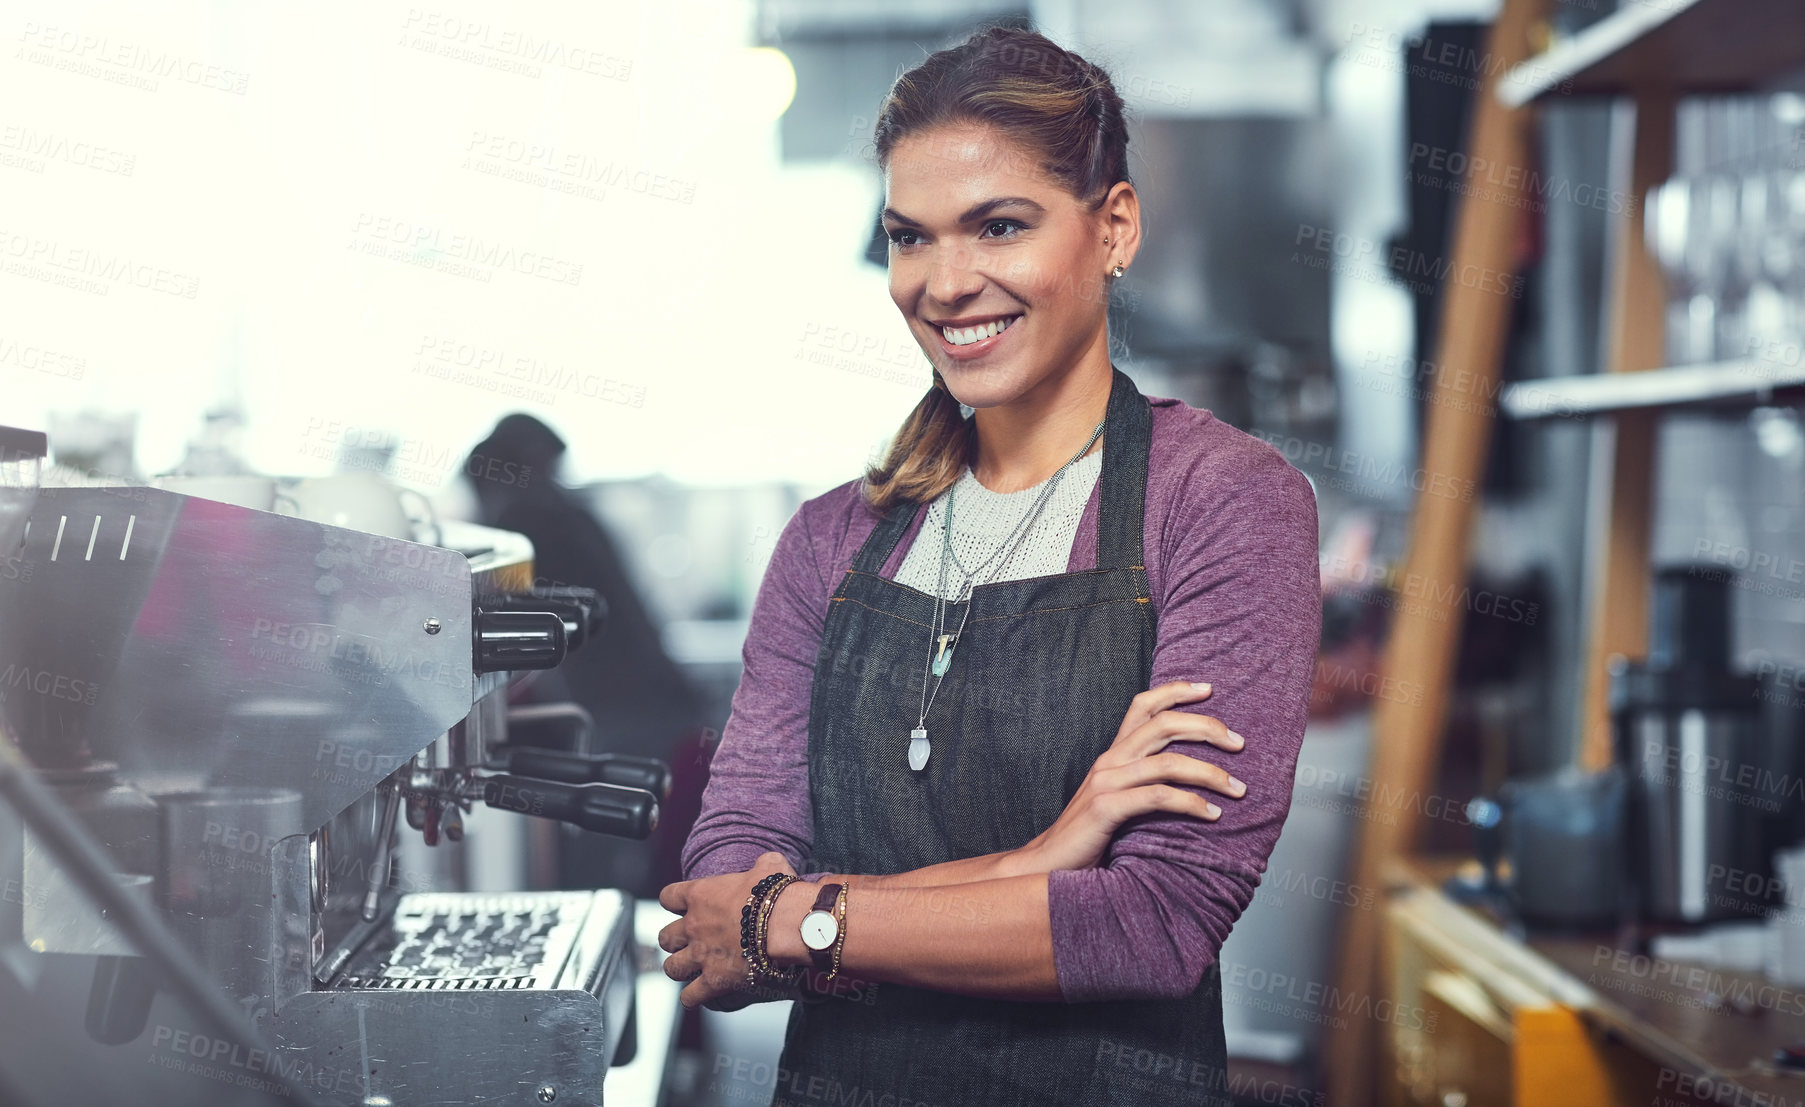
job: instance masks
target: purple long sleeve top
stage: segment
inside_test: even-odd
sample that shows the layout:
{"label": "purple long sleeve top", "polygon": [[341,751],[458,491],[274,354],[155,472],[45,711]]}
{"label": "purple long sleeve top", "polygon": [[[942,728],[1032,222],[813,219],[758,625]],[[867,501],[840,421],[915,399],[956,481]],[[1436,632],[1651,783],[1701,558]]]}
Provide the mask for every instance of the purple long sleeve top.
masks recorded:
{"label": "purple long sleeve top", "polygon": [[[1099,867],[1049,873],[1048,894],[1056,973],[1065,1001],[1183,996],[1195,989],[1257,887],[1288,813],[1320,630],[1317,515],[1310,483],[1272,446],[1176,399],[1148,396],[1153,412],[1143,548],[1158,630],[1150,686],[1176,680],[1207,680],[1214,688],[1208,699],[1175,708],[1213,716],[1247,739],[1243,750],[1231,752],[1203,743],[1177,742],[1168,748],[1221,765],[1248,786],[1239,800],[1195,787],[1223,810],[1216,822],[1162,812],[1138,817],[1120,827]],[[811,854],[812,832],[807,756],[811,682],[831,594],[880,517],[862,502],[856,478],[804,502],[782,531],[754,602],[743,652],[743,674],[711,766],[700,813],[681,854],[685,879],[745,871],[764,851],[779,851],[799,873]],[[1075,535],[1068,572],[1096,568],[1098,490],[1093,489]],[[881,571],[892,580],[920,527],[922,512]]]}

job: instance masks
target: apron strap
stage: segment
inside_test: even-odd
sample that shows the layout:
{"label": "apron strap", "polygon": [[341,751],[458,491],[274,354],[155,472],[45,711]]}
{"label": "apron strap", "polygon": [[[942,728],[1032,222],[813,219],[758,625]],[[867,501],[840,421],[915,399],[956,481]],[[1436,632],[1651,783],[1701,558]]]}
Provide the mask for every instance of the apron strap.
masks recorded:
{"label": "apron strap", "polygon": [[[1146,486],[1151,438],[1151,405],[1126,374],[1112,365],[1112,386],[1106,411],[1102,463],[1099,477],[1098,552],[1096,563],[1098,569],[1135,568],[1144,570],[1143,549]],[[878,575],[925,504],[898,502],[869,535],[852,564],[852,571]],[[843,574],[839,591],[843,591],[848,574]]]}
{"label": "apron strap", "polygon": [[1150,403],[1126,374],[1112,366],[1112,386],[1107,410],[1099,488],[1097,528],[1098,546],[1097,569],[1135,568],[1144,573],[1143,545],[1145,518],[1145,494],[1149,465],[1152,414]]}
{"label": "apron strap", "polygon": [[902,536],[907,532],[917,513],[927,506],[905,501],[895,504],[867,538],[849,571],[844,574],[838,591],[843,591],[853,571],[879,575]]}

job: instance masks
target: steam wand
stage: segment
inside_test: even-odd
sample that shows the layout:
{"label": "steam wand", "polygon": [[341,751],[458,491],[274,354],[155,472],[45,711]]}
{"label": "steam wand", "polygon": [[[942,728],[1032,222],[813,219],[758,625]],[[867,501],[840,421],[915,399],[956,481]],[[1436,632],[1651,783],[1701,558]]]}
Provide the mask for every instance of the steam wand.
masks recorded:
{"label": "steam wand", "polygon": [[392,783],[385,783],[376,857],[370,869],[369,880],[361,911],[361,917],[366,922],[374,922],[381,916],[381,894],[387,885],[393,840],[401,798],[401,789]]}

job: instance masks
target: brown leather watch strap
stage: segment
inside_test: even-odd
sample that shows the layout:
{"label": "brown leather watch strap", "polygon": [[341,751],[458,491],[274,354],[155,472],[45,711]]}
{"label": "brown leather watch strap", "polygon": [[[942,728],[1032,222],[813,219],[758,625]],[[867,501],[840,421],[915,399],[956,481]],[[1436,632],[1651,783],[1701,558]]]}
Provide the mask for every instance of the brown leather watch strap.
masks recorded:
{"label": "brown leather watch strap", "polygon": [[[842,887],[841,883],[824,883],[819,890],[811,911],[823,911],[833,914]],[[821,971],[831,971],[834,967],[834,950],[838,943],[836,935],[836,941],[824,950],[809,949],[809,953],[814,966]]]}

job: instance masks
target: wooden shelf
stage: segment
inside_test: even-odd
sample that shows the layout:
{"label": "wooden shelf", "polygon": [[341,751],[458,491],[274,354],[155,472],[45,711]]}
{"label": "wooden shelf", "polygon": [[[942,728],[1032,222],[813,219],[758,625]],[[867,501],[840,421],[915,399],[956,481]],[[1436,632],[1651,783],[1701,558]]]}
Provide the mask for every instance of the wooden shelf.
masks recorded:
{"label": "wooden shelf", "polygon": [[[1388,869],[1388,921],[1411,929],[1420,943],[1445,955],[1443,961],[1501,995],[1507,984],[1570,1010],[1602,1040],[1615,1041],[1646,1059],[1655,1084],[1637,1089],[1634,1071],[1621,1071],[1613,1093],[1605,1098],[1568,1100],[1606,1105],[1658,1103],[1658,1093],[1671,1094],[1676,1074],[1723,1094],[1716,1103],[1798,1103],[1802,1077],[1772,1067],[1771,1056],[1805,1036],[1805,1015],[1799,1011],[1795,990],[1774,985],[1764,975],[1678,960],[1653,961],[1626,943],[1624,933],[1597,933],[1562,936],[1518,932],[1508,921],[1482,907],[1454,902],[1443,889],[1463,859],[1418,856],[1394,861]],[[1740,1014],[1725,1000],[1741,997],[1755,1004],[1755,1014]]]}
{"label": "wooden shelf", "polygon": [[1747,407],[1766,403],[1778,396],[1797,396],[1805,392],[1805,362],[1790,366],[1746,360],[1634,372],[1610,373],[1516,382],[1501,391],[1498,403],[1503,414],[1516,420],[1533,420],[1601,415],[1630,410],[1660,408]]}
{"label": "wooden shelf", "polygon": [[1622,8],[1515,68],[1498,83],[1497,97],[1510,108],[1554,96],[1611,96],[1663,91],[1675,94],[1740,92],[1756,89],[1770,79],[1805,64],[1805,7],[1796,0],[1624,0]]}

